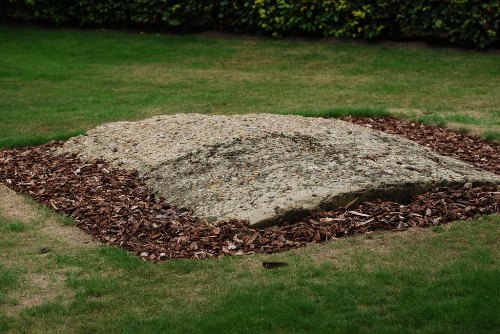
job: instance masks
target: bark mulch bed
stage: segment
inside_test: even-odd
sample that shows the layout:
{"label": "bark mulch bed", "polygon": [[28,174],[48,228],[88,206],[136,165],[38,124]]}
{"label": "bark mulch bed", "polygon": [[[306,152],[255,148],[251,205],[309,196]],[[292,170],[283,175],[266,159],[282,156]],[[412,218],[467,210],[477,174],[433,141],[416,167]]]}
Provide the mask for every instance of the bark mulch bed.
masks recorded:
{"label": "bark mulch bed", "polygon": [[[393,202],[380,200],[352,204],[340,209],[315,214],[297,223],[259,229],[251,227],[244,221],[231,221],[208,224],[195,218],[189,210],[170,206],[164,199],[154,197],[136,172],[117,169],[102,161],[81,162],[74,154],[52,156],[52,149],[63,143],[53,143],[35,147],[0,151],[0,181],[17,192],[28,194],[37,201],[74,218],[78,226],[102,242],[123,247],[145,259],[159,261],[174,258],[204,258],[225,255],[236,255],[278,252],[349,235],[381,230],[405,229],[411,227],[437,225],[454,220],[468,218],[481,214],[500,213],[500,186],[473,187],[469,184],[460,189],[440,188],[417,196],[408,204],[403,205]],[[491,163],[491,149],[498,154],[498,148],[486,142],[480,147],[465,151],[471,155],[467,161],[479,160],[485,162],[482,167],[499,172],[499,159]],[[432,141],[426,126],[423,137],[438,147],[445,147],[435,142],[446,139],[446,146],[457,142],[446,138],[457,135],[445,130],[449,136],[434,135]],[[422,131],[420,125],[410,126],[415,137]]]}

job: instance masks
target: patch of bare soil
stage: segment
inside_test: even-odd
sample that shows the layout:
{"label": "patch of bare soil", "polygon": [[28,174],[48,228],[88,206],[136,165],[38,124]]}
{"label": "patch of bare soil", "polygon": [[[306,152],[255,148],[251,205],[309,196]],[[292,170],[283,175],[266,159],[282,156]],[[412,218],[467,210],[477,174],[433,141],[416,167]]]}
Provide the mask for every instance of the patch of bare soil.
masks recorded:
{"label": "patch of bare soil", "polygon": [[42,228],[42,232],[54,237],[64,240],[74,245],[93,247],[97,245],[97,243],[92,237],[92,236],[79,229],[76,229],[71,226],[64,226],[57,222],[52,220],[47,220],[49,221],[45,222]]}
{"label": "patch of bare soil", "polygon": [[12,190],[0,184],[0,214],[8,219],[16,220],[20,220],[24,222],[29,222],[36,218],[39,214],[37,209],[27,203],[24,198]]}
{"label": "patch of bare soil", "polygon": [[54,301],[59,298],[64,298],[64,300],[69,300],[73,293],[65,288],[65,277],[62,275],[52,275],[48,276],[43,274],[35,273],[30,273],[24,277],[24,282],[27,286],[26,288],[11,295],[11,298],[17,301],[17,304],[9,307],[7,309],[8,314],[15,315],[24,310],[32,307],[41,305],[48,302]]}
{"label": "patch of bare soil", "polygon": [[[24,193],[59,212],[71,215],[77,222],[77,226],[104,242],[124,247],[145,259],[159,261],[171,258],[204,258],[225,255],[235,255],[278,252],[345,236],[379,230],[402,230],[407,228],[432,226],[459,219],[464,219],[480,215],[500,212],[500,185],[476,187],[470,184],[458,189],[438,188],[415,197],[407,204],[379,200],[359,203],[352,202],[341,208],[312,215],[297,223],[264,228],[250,227],[246,221],[227,221],[210,224],[194,217],[191,211],[169,205],[163,198],[155,198],[137,172],[117,169],[102,161],[82,161],[73,154],[53,155],[54,147],[60,147],[63,143],[53,143],[37,147],[0,151],[0,181],[16,191]],[[479,161],[480,166],[499,173],[499,160],[492,161],[492,155],[498,157],[498,146],[470,138],[465,141],[452,139],[460,134],[437,128],[438,135],[432,135],[433,127],[421,126],[417,124],[401,126],[399,121],[387,120],[398,129],[387,127],[388,131],[405,131],[406,136],[425,137],[428,144],[451,154],[455,151],[460,154],[454,156],[470,162]],[[465,149],[470,142],[475,149]],[[454,145],[454,149],[445,148]]]}
{"label": "patch of bare soil", "polygon": [[[83,231],[69,226],[63,226],[52,217],[47,217],[39,211],[37,207],[28,201],[19,194],[1,184],[0,185],[0,215],[8,219],[16,220],[20,220],[26,224],[41,224],[41,232],[56,238],[64,240],[74,245],[84,244],[85,245],[95,245],[98,243],[93,241],[91,236]],[[33,272],[37,261],[35,257],[25,263],[25,268],[29,268],[28,272],[23,277],[23,283],[25,288],[17,290],[9,296],[18,302],[14,305],[10,305],[6,310],[7,314],[14,315],[25,309],[55,300],[62,296],[66,301],[72,293],[65,288],[65,280],[63,274],[53,274],[49,275]]]}
{"label": "patch of bare soil", "polygon": [[[1,184],[0,185],[0,214],[8,219],[16,220],[20,220],[26,223],[34,222],[40,218],[40,214],[37,208],[31,204],[26,202],[24,198],[14,191]],[[72,228],[71,226],[65,226],[51,218],[41,220],[41,227],[42,231],[54,237],[62,239],[74,244],[78,244],[87,246],[91,246],[96,244],[90,235],[80,230]]]}

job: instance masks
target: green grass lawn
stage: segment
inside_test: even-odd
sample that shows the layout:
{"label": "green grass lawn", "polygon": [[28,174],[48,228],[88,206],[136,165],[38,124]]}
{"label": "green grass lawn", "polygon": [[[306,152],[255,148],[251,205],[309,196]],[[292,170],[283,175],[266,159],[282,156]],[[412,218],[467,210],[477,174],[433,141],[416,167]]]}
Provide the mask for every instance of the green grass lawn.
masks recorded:
{"label": "green grass lawn", "polygon": [[[500,216],[488,216],[472,222],[457,222],[447,226],[393,233],[383,233],[347,238],[325,244],[274,255],[261,255],[204,260],[176,260],[161,264],[147,263],[120,249],[105,246],[79,244],[71,235],[76,228],[63,224],[62,218],[40,208],[37,214],[23,221],[0,217],[0,332],[27,333],[302,333],[316,332],[327,333],[492,333],[500,329],[500,296],[498,292],[500,276]],[[286,261],[289,266],[270,270],[262,268],[261,262],[268,260]],[[41,248],[50,248],[49,252],[40,255]],[[31,209],[21,208],[24,213]]]}
{"label": "green grass lawn", "polygon": [[[31,204],[15,203],[17,196],[5,194],[0,199],[0,333],[203,333],[210,332],[245,333],[364,333],[490,333],[500,331],[500,238],[500,217],[496,215],[439,227],[395,233],[379,233],[349,238],[279,254],[200,260],[176,260],[161,264],[145,263],[123,250],[94,243],[84,244],[69,220]],[[277,41],[245,37],[221,38],[190,36],[134,35],[125,33],[27,28],[0,26],[0,147],[35,144],[80,133],[106,121],[143,119],[154,115],[182,112],[219,113],[293,113],[309,115],[390,114],[463,128],[496,140],[500,138],[500,54],[447,49],[284,40]],[[272,270],[262,269],[261,261],[286,261],[289,266]]]}
{"label": "green grass lawn", "polygon": [[103,122],[130,119],[142,119],[153,115],[183,112],[216,113],[292,113],[330,115],[349,113],[376,114],[387,112],[468,129],[494,139],[500,137],[500,54],[448,49],[378,45],[340,44],[291,40],[277,41],[244,37],[226,38],[213,38],[198,36],[135,35],[126,33],[25,28],[0,26],[0,147],[40,143],[52,138],[64,138],[89,129]]}

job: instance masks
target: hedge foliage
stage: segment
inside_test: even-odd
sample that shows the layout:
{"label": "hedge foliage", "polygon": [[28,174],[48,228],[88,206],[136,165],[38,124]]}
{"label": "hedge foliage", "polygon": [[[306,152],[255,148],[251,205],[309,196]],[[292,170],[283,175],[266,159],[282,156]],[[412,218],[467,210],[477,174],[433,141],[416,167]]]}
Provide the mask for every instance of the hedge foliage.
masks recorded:
{"label": "hedge foliage", "polygon": [[7,2],[3,16],[9,18],[50,23],[57,25],[77,25],[89,27],[145,27],[151,29],[181,31],[191,31],[214,27],[215,21],[213,16],[215,11],[215,2],[206,0],[122,0],[3,0]]}
{"label": "hedge foliage", "polygon": [[323,1],[301,0],[222,0],[218,1],[196,0],[40,0],[4,0],[0,8],[0,16],[15,19],[46,22],[58,25],[77,25],[95,27],[143,27],[154,29],[186,32],[207,29],[218,29],[249,33],[263,33],[276,37],[291,35],[331,36],[341,38],[381,38],[438,36],[452,42],[484,48],[500,38],[500,0],[485,1],[477,0],[415,0],[411,1],[389,0],[327,0]]}

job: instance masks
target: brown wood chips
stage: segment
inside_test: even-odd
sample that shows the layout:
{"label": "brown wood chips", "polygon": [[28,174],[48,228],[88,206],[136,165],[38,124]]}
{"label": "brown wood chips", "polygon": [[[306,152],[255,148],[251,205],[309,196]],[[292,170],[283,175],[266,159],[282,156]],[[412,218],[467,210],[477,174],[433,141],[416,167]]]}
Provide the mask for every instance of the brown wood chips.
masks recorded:
{"label": "brown wood chips", "polygon": [[[53,155],[53,149],[62,143],[50,143],[38,147],[4,150],[0,150],[0,181],[15,191],[27,194],[37,201],[74,218],[78,227],[86,231],[102,242],[126,248],[145,259],[159,261],[174,258],[205,258],[224,255],[239,255],[257,253],[273,253],[350,235],[375,231],[431,226],[483,214],[500,213],[500,186],[473,187],[470,183],[459,189],[439,188],[415,197],[410,203],[404,204],[381,200],[359,203],[351,203],[348,207],[315,214],[297,223],[265,228],[253,228],[243,221],[229,221],[210,224],[193,217],[191,210],[171,206],[161,198],[155,198],[137,173],[114,168],[102,161],[91,161],[83,162],[73,154]],[[432,148],[442,154],[450,155],[496,173],[500,173],[500,146],[439,128],[388,118],[379,119],[347,118],[356,123],[370,124],[373,128],[402,135]]]}

